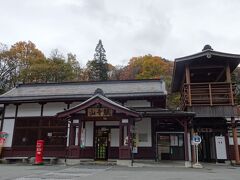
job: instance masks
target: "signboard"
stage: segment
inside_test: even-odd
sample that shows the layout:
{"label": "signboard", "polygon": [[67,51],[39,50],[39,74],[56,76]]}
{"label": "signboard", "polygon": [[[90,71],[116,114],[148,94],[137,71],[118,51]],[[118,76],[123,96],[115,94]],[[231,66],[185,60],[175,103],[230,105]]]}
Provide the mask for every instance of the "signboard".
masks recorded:
{"label": "signboard", "polygon": [[224,136],[215,136],[216,151],[217,159],[223,160],[227,159],[226,147],[225,138]]}
{"label": "signboard", "polygon": [[137,152],[138,154],[138,137],[136,133],[132,133],[132,153],[136,154]]}
{"label": "signboard", "polygon": [[128,119],[122,119],[122,121],[120,121],[124,124],[127,124],[129,122]]}
{"label": "signboard", "polygon": [[194,135],[192,138],[192,143],[195,145],[197,145],[201,143],[201,137],[197,135]]}
{"label": "signboard", "polygon": [[80,147],[83,148],[85,147],[85,137],[86,133],[85,128],[82,128],[81,131],[81,136],[80,143]]}
{"label": "signboard", "polygon": [[90,117],[108,117],[112,116],[112,109],[106,108],[88,108],[87,111],[87,116]]}

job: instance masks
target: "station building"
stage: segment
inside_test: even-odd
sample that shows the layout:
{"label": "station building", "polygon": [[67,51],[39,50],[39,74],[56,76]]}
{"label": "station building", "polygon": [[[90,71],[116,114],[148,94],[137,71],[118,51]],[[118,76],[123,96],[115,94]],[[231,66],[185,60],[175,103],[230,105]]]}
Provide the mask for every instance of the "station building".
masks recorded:
{"label": "station building", "polygon": [[[40,139],[45,140],[44,156],[79,160],[116,160],[149,159],[158,161],[165,160],[181,160],[187,163],[195,160],[195,152],[190,139],[197,134],[201,136],[203,140],[200,146],[200,161],[215,162],[219,160],[235,160],[239,163],[238,136],[238,115],[235,97],[235,84],[231,82],[231,74],[238,65],[240,60],[240,55],[229,54],[213,51],[210,46],[206,46],[202,52],[175,60],[172,87],[172,92],[181,92],[181,103],[178,110],[170,110],[166,108],[167,93],[164,81],[160,79],[142,80],[127,80],[88,82],[20,84],[11,90],[0,96],[1,112],[1,131],[9,133],[1,157],[34,157],[36,141]],[[218,137],[225,146],[221,146],[222,152],[217,151]]]}

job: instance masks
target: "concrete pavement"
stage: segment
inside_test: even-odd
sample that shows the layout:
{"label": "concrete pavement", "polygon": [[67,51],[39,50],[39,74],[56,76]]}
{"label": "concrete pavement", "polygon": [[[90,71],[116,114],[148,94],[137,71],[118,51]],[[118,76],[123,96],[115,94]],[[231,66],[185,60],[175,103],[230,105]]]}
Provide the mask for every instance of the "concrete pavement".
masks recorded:
{"label": "concrete pavement", "polygon": [[0,180],[8,180],[12,179],[19,180],[36,180],[49,179],[53,180],[57,179],[74,180],[80,179],[97,180],[151,180],[194,180],[240,180],[240,167],[225,166],[220,166],[212,164],[208,164],[202,169],[198,169],[179,167],[129,167],[94,165],[85,165],[67,166],[63,165],[43,166],[37,166],[17,164],[0,164]]}

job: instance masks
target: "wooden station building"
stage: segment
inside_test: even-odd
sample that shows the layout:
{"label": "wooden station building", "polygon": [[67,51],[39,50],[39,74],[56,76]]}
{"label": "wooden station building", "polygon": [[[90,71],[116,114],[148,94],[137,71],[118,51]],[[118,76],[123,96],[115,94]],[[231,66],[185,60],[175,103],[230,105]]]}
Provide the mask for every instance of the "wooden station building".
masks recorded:
{"label": "wooden station building", "polygon": [[85,159],[100,160],[130,160],[134,155],[134,159],[171,160],[182,160],[186,162],[194,161],[195,156],[191,142],[191,136],[198,133],[203,139],[200,150],[201,161],[217,161],[217,155],[215,137],[223,136],[226,140],[225,147],[228,156],[224,160],[239,158],[237,132],[237,108],[235,100],[235,86],[231,81],[231,74],[240,61],[240,56],[231,54],[217,52],[206,46],[202,52],[175,60],[174,73],[172,87],[173,92],[181,91],[181,110],[172,110],[166,109],[166,100],[167,94],[164,81],[159,79],[151,80],[134,80],[64,83],[22,84],[0,96],[1,126],[0,131],[7,132],[8,137],[1,157],[35,157],[35,146],[38,139],[45,140],[45,147],[44,156],[81,160]]}

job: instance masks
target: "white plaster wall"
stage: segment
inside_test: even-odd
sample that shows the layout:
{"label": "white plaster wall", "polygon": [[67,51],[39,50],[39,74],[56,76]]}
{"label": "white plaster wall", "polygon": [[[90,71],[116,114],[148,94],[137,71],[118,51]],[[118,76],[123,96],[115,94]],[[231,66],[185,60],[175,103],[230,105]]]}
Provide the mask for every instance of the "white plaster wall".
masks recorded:
{"label": "white plaster wall", "polygon": [[67,142],[66,143],[68,148],[69,144],[70,134],[70,124],[68,122],[68,126],[67,124],[68,127],[67,132]]}
{"label": "white plaster wall", "polygon": [[148,139],[147,137],[148,141],[146,142],[139,142],[138,145],[140,147],[151,147],[152,145],[152,139],[151,124],[151,118],[144,118],[140,121],[135,123],[136,133],[139,134],[139,133],[144,134],[146,133],[148,135]]}
{"label": "white plaster wall", "polygon": [[96,126],[118,126],[119,125],[119,121],[96,121]]}
{"label": "white plaster wall", "polygon": [[93,122],[87,122],[85,123],[86,137],[86,142],[85,146],[89,146],[92,147],[93,145]]}
{"label": "white plaster wall", "polygon": [[110,146],[113,147],[119,147],[119,128],[112,128],[111,131]]}
{"label": "white plaster wall", "polygon": [[22,104],[18,106],[18,112],[17,116],[19,117],[24,116],[40,116],[41,114],[41,105],[37,103],[24,103],[26,104]]}
{"label": "white plaster wall", "polygon": [[67,104],[66,104],[62,102],[59,102],[55,103],[48,103],[44,105],[43,112],[43,116],[52,116],[56,115],[56,113],[63,111],[65,109],[67,109]]}
{"label": "white plaster wall", "polygon": [[125,105],[123,106],[132,107],[151,107],[151,103],[149,101],[145,100],[129,100],[123,104]]}
{"label": "white plaster wall", "polygon": [[[230,145],[234,145],[233,140],[233,138],[231,137],[229,137],[229,143]],[[240,145],[240,137],[238,137],[238,145]]]}
{"label": "white plaster wall", "polygon": [[5,117],[15,117],[16,106],[12,104],[11,104],[7,106],[6,105],[5,113]]}
{"label": "white plaster wall", "polygon": [[3,125],[3,130],[1,131],[8,133],[8,136],[6,141],[4,145],[4,147],[12,147],[13,131],[14,129],[15,119],[5,119]]}

